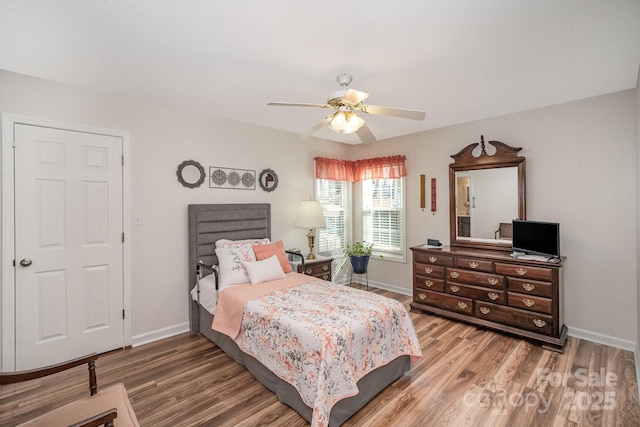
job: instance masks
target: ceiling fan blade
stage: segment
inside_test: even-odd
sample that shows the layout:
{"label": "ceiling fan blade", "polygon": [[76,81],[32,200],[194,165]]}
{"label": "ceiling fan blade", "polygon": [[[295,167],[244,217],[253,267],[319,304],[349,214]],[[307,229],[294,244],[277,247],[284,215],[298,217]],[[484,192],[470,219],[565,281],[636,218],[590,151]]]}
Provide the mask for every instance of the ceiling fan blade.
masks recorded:
{"label": "ceiling fan blade", "polygon": [[311,128],[304,134],[302,136],[302,140],[305,140],[312,136],[312,135],[320,129],[328,124],[331,120],[333,116],[334,115],[328,115],[316,124]]}
{"label": "ceiling fan blade", "polygon": [[381,115],[418,120],[423,120],[425,117],[425,112],[417,110],[404,109],[391,107],[368,105],[362,105],[359,109],[365,113],[377,115]]}
{"label": "ceiling fan blade", "polygon": [[368,95],[370,94],[349,88],[342,98],[344,103],[348,105],[355,106],[359,104],[370,96]]}
{"label": "ceiling fan blade", "polygon": [[362,141],[364,144],[375,142],[376,138],[375,137],[365,122],[356,132],[358,136]]}
{"label": "ceiling fan blade", "polygon": [[327,104],[304,103],[300,103],[280,102],[270,102],[266,105],[273,106],[285,106],[304,107],[308,107],[329,108],[334,108]]}

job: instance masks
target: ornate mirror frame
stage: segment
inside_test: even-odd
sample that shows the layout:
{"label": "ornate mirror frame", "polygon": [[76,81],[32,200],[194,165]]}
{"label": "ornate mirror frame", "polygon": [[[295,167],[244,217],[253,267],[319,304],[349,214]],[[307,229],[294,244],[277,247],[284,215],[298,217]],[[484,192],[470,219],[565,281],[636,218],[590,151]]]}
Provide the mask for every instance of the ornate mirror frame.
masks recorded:
{"label": "ornate mirror frame", "polygon": [[[526,219],[525,190],[525,182],[526,162],[525,157],[517,156],[522,147],[512,147],[499,141],[487,141],[497,150],[491,155],[487,154],[483,134],[480,142],[469,145],[456,154],[451,156],[455,161],[449,165],[450,218],[450,243],[452,247],[456,247],[499,250],[510,251],[512,248],[511,244],[499,241],[492,242],[491,239],[460,239],[457,235],[456,194],[456,172],[461,171],[490,169],[510,167],[517,167],[518,183],[518,219]],[[472,152],[480,146],[480,155],[475,157]]]}
{"label": "ornate mirror frame", "polygon": [[191,188],[196,188],[200,186],[204,181],[206,176],[204,169],[200,163],[196,161],[192,160],[186,160],[179,165],[176,172],[178,180],[184,187]]}
{"label": "ornate mirror frame", "polygon": [[277,188],[279,181],[277,174],[271,169],[265,169],[260,173],[259,178],[259,184],[262,189],[267,192],[272,192]]}

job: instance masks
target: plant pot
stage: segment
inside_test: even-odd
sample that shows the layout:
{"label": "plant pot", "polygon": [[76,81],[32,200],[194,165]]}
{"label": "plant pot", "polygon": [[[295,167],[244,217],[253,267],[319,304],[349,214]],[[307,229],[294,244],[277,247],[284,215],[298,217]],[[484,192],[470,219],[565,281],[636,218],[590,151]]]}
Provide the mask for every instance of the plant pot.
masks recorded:
{"label": "plant pot", "polygon": [[354,274],[363,274],[367,272],[367,268],[370,256],[371,255],[364,255],[362,256],[350,256],[350,260]]}

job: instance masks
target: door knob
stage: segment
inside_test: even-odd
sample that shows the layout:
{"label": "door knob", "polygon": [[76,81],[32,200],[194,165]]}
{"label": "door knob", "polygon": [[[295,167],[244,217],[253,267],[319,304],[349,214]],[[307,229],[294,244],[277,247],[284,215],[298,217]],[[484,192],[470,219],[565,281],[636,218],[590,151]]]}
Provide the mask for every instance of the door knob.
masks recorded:
{"label": "door knob", "polygon": [[21,260],[20,263],[21,266],[26,267],[30,266],[32,264],[32,260],[28,258],[25,258]]}

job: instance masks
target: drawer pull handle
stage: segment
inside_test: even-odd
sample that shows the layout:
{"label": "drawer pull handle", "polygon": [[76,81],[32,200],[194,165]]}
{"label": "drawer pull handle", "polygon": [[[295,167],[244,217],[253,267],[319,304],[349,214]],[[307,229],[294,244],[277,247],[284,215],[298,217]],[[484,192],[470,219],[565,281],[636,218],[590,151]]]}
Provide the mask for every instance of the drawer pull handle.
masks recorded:
{"label": "drawer pull handle", "polygon": [[322,267],[324,271],[328,271],[329,267],[329,266],[326,265]]}
{"label": "drawer pull handle", "polygon": [[535,288],[535,286],[529,283],[525,283],[521,285],[525,290],[530,292],[534,290]]}
{"label": "drawer pull handle", "polygon": [[488,295],[489,298],[494,301],[498,299],[499,297],[499,295],[498,294],[493,292],[489,292]]}
{"label": "drawer pull handle", "polygon": [[426,294],[420,293],[419,292],[418,297],[421,300],[427,299],[425,298],[427,297]]}
{"label": "drawer pull handle", "polygon": [[499,281],[498,279],[491,277],[489,278],[488,279],[488,283],[493,286],[495,286]]}
{"label": "drawer pull handle", "polygon": [[531,299],[523,299],[522,301],[525,306],[530,307],[534,306],[535,305],[535,301]]}
{"label": "drawer pull handle", "polygon": [[309,268],[308,267],[305,271],[307,275],[311,275],[313,271],[313,270]]}
{"label": "drawer pull handle", "polygon": [[426,273],[430,273],[429,274],[433,272],[433,269],[429,267],[425,267],[424,269]]}
{"label": "drawer pull handle", "polygon": [[526,274],[527,272],[528,271],[524,268],[516,268],[515,270],[517,274],[522,276]]}
{"label": "drawer pull handle", "polygon": [[450,276],[455,279],[456,278],[460,275],[458,274],[460,273],[454,271],[450,272]]}
{"label": "drawer pull handle", "polygon": [[451,285],[450,288],[452,292],[457,293],[460,289],[459,287],[455,285]]}
{"label": "drawer pull handle", "polygon": [[486,307],[480,307],[480,310],[482,314],[486,314],[485,315],[490,313],[490,309]]}
{"label": "drawer pull handle", "polygon": [[424,283],[427,287],[429,287],[433,286],[434,282],[430,280],[425,280]]}
{"label": "drawer pull handle", "polygon": [[438,258],[434,256],[431,256],[428,258],[431,263],[433,263],[437,262]]}
{"label": "drawer pull handle", "polygon": [[472,262],[474,261],[470,262],[469,263],[470,268],[474,269],[478,267],[479,264],[476,262]]}
{"label": "drawer pull handle", "polygon": [[534,319],[533,322],[537,327],[541,328],[545,326],[546,326],[546,322],[544,320],[538,319]]}
{"label": "drawer pull handle", "polygon": [[464,302],[461,301],[457,303],[458,307],[461,309],[466,309],[468,306],[468,304]]}

